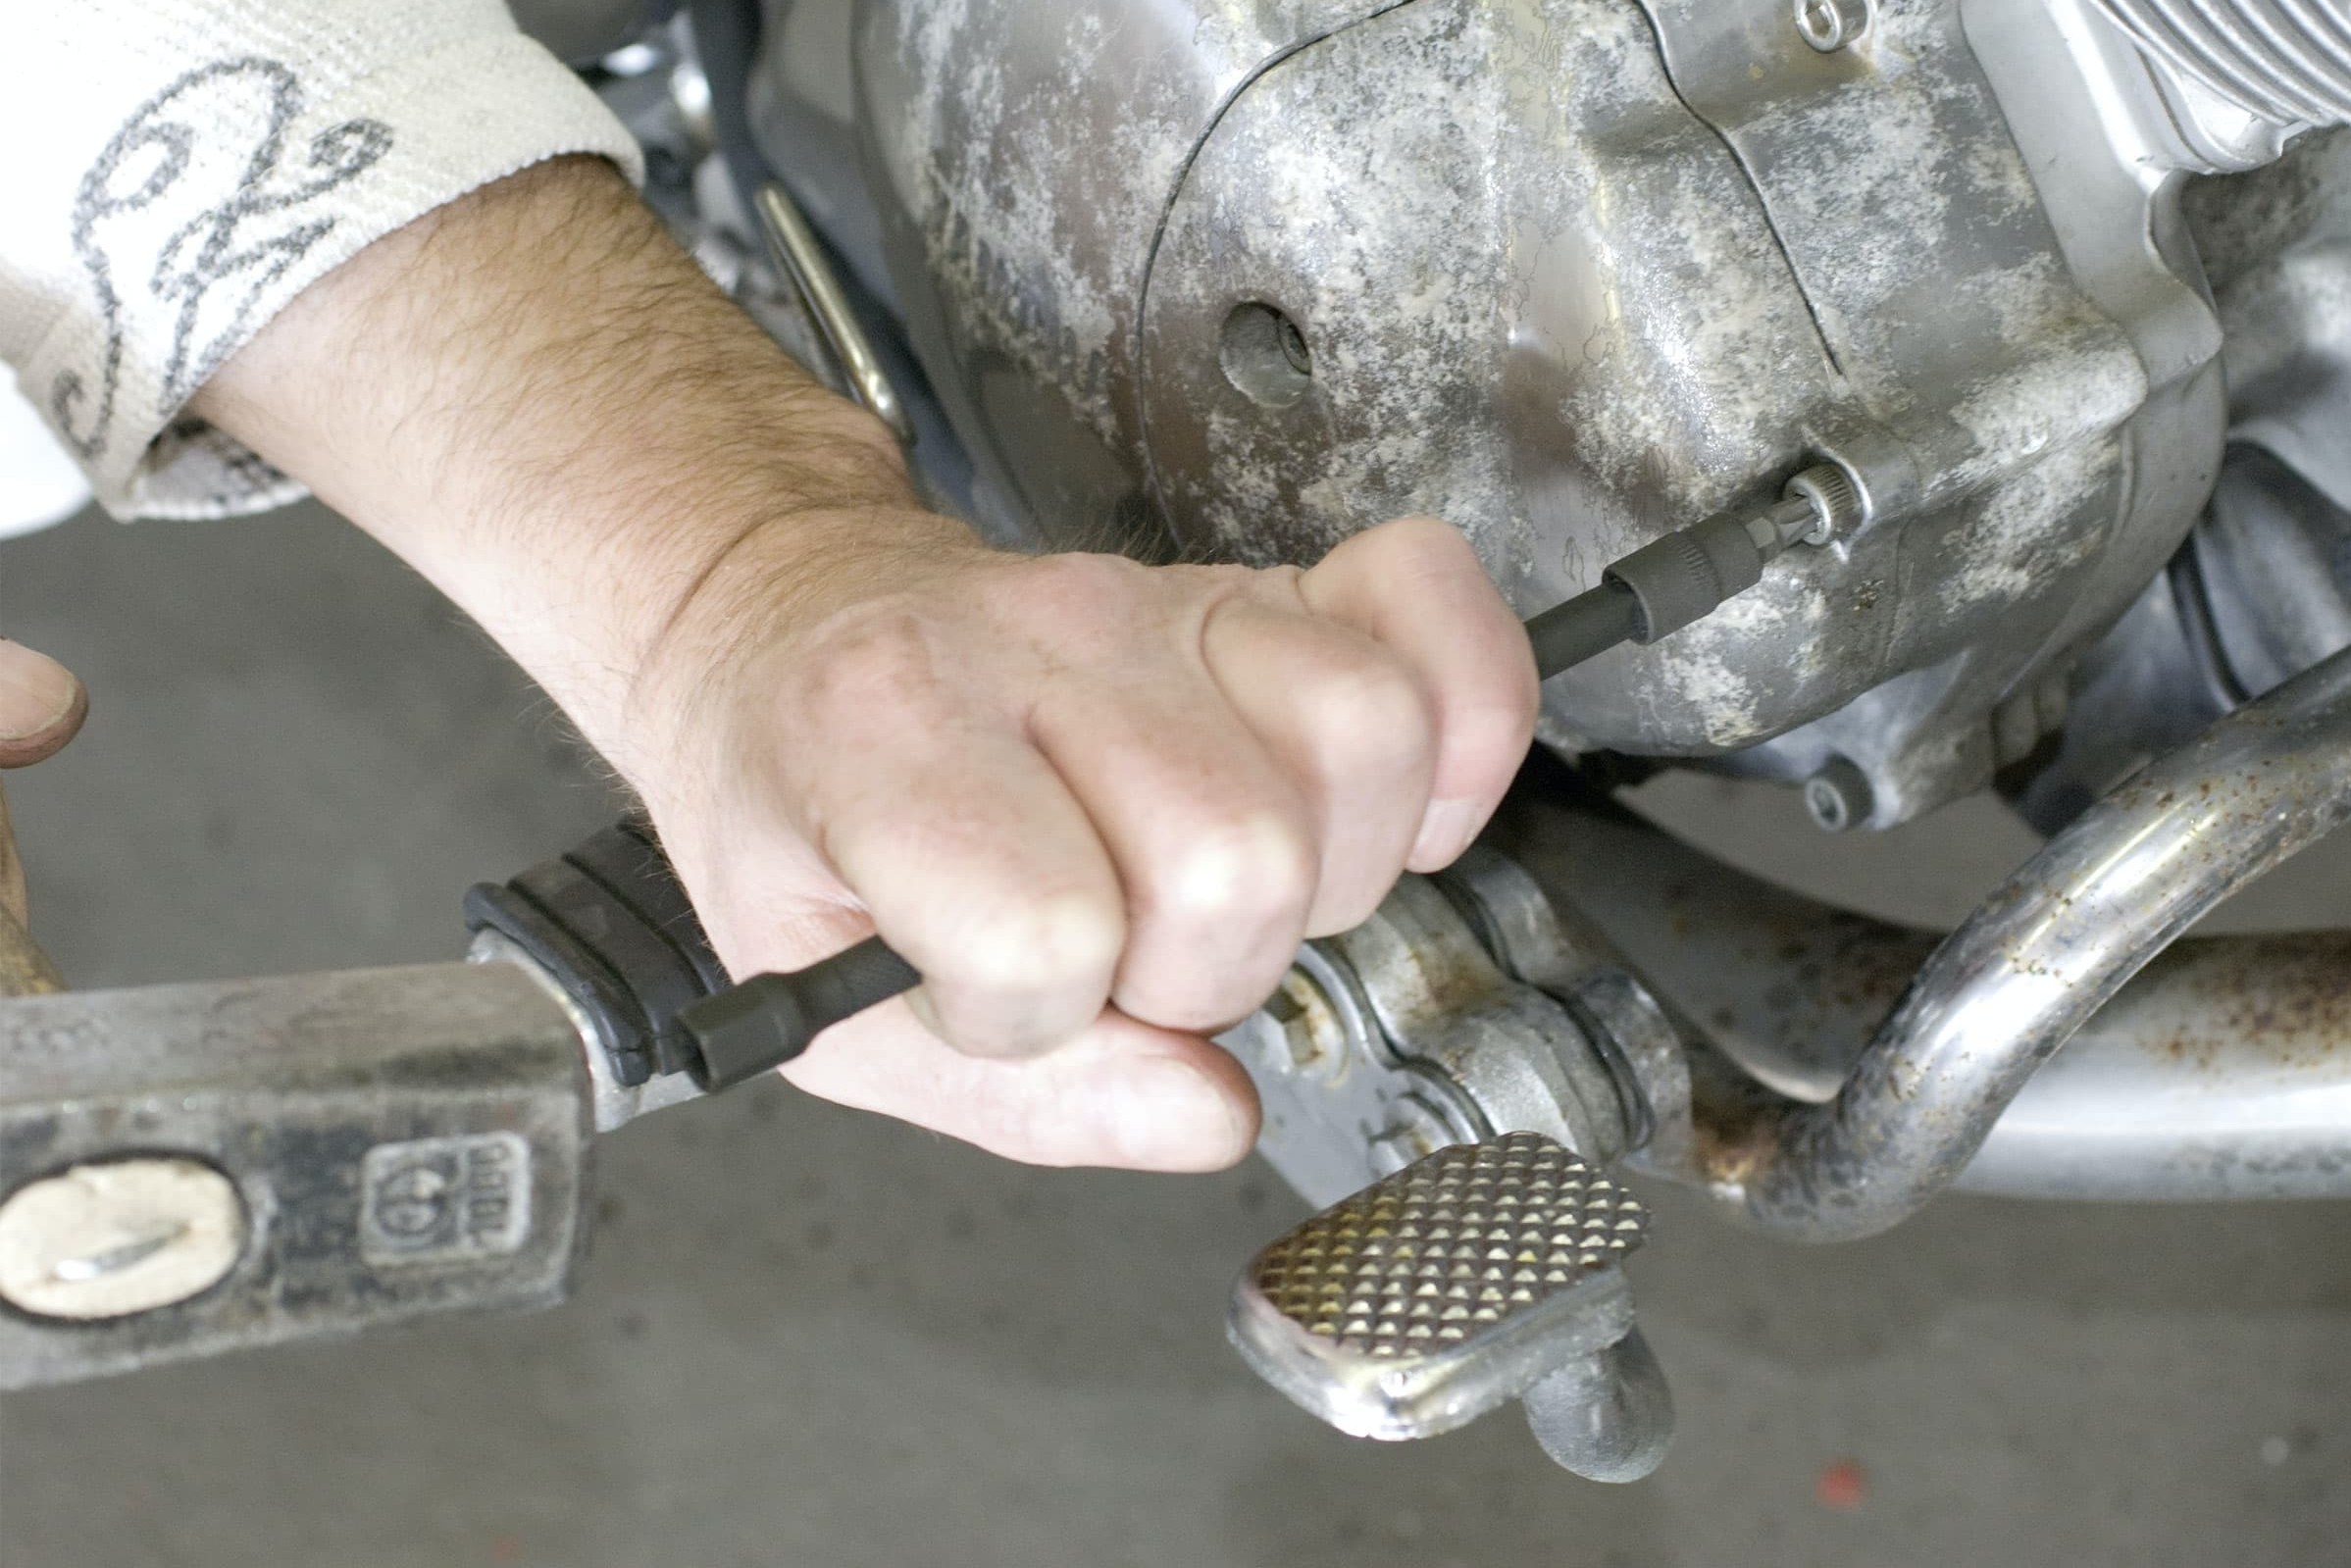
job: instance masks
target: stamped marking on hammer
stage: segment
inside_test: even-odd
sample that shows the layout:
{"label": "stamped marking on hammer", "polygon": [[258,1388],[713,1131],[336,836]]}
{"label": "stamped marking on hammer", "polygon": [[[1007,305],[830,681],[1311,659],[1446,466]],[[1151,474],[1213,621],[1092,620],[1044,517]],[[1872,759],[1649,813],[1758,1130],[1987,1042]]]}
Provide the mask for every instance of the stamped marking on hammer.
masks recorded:
{"label": "stamped marking on hammer", "polygon": [[371,1266],[459,1262],[519,1251],[530,1234],[531,1150],[516,1133],[499,1133],[429,1138],[377,1145],[362,1161],[361,1255]]}

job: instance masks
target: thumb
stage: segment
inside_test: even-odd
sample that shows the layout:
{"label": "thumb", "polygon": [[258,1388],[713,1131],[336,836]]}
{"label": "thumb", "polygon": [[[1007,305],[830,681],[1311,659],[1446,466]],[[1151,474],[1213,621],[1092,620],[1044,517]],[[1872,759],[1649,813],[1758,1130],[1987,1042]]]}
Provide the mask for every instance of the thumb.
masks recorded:
{"label": "thumb", "polygon": [[62,748],[78,732],[88,712],[87,692],[77,678],[55,659],[0,636],[0,768],[21,767],[43,760]]}

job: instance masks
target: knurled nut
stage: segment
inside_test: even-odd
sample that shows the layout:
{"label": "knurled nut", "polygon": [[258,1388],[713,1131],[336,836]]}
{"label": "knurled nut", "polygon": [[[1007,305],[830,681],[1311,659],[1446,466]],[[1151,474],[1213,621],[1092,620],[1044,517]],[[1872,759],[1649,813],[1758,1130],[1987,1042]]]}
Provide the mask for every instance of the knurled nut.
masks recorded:
{"label": "knurled nut", "polygon": [[1723,586],[1712,556],[1691,531],[1681,531],[1672,535],[1682,568],[1694,588],[1718,602],[1723,595]]}
{"label": "knurled nut", "polygon": [[1860,491],[1846,471],[1837,464],[1823,462],[1800,472],[1787,482],[1783,493],[1788,497],[1806,499],[1814,507],[1817,521],[1800,541],[1816,546],[1850,534],[1866,520],[1866,508]]}

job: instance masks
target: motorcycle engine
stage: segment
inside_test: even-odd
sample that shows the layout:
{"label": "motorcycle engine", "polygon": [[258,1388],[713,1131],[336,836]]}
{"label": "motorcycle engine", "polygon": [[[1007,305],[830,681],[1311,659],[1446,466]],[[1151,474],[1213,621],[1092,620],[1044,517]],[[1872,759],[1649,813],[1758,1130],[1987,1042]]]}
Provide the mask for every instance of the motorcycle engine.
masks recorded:
{"label": "motorcycle engine", "polygon": [[[1542,738],[1571,757],[1653,759],[1796,783],[1821,827],[1892,826],[1993,784],[2050,839],[1940,942],[1776,888],[1618,810],[1605,796],[1624,768],[1535,763],[1480,844],[1440,875],[1405,878],[1361,927],[1306,943],[1267,1004],[1220,1037],[1258,1087],[1265,1158],[1323,1212],[1261,1251],[1238,1285],[1227,1326],[1245,1360],[1305,1408],[1358,1436],[1425,1437],[1517,1397],[1546,1452],[1581,1475],[1624,1481],[1659,1462],[1673,1416],[1617,1267],[1647,1223],[1603,1170],[1678,1180],[1772,1234],[1830,1241],[1882,1232],[1955,1185],[2031,1196],[2195,1199],[2345,1195],[2351,1093],[2340,992],[2351,934],[2173,940],[2222,899],[2351,817],[2351,14],[2325,0],[686,0],[687,18],[596,58],[595,80],[645,141],[653,199],[712,272],[797,358],[892,425],[938,500],[1008,543],[1261,563],[1311,561],[1355,531],[1416,511],[1455,521],[1523,615],[1595,587],[1611,563],[1707,519],[1747,519],[1806,474],[1820,525],[1716,611],[1650,644],[1620,646],[1545,683]],[[1542,1218],[1480,1262],[1419,1249]],[[538,0],[587,26],[588,0]]]}
{"label": "motorcycle engine", "polygon": [[[1311,560],[1354,530],[1418,511],[1459,524],[1523,614],[1594,585],[1607,563],[1709,513],[1768,500],[1803,466],[1831,461],[1856,483],[1865,516],[1825,547],[1787,556],[1757,588],[1671,639],[1613,651],[1547,685],[1544,737],[1559,749],[1679,759],[1785,781],[1858,773],[1844,820],[1887,827],[2063,752],[2067,775],[2036,797],[2052,822],[2142,756],[2060,745],[2070,704],[2104,665],[2090,654],[2138,599],[2157,596],[2239,441],[2257,462],[2247,515],[2337,537],[2351,490],[2351,342],[2338,302],[2351,290],[2351,148],[2327,128],[2351,119],[2351,23],[2313,0],[777,0],[749,98],[757,137],[851,264],[894,310],[975,471],[975,506],[1034,544],[1261,562]],[[2185,674],[2104,722],[2105,734],[2200,701]],[[2172,615],[2170,663],[2204,670],[2226,652]],[[2343,561],[2314,610],[2341,620]],[[2269,627],[2281,612],[2257,599],[2237,619]]]}

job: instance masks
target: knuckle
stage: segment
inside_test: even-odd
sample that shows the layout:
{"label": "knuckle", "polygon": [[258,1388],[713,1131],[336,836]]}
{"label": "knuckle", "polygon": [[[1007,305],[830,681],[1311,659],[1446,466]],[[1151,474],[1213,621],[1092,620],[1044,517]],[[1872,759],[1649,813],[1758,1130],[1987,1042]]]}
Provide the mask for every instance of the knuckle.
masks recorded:
{"label": "knuckle", "polygon": [[1258,924],[1281,921],[1303,909],[1311,897],[1318,875],[1318,859],[1306,835],[1283,815],[1262,812],[1232,814],[1186,834],[1172,835],[1150,865],[1146,901],[1152,916],[1193,924],[1243,921]]}
{"label": "knuckle", "polygon": [[1124,624],[1145,593],[1150,569],[1123,557],[1097,553],[1071,552],[1032,557],[1002,579],[992,594],[997,613],[1024,620],[1042,619],[1060,625],[1108,629]]}
{"label": "knuckle", "polygon": [[1466,536],[1450,524],[1432,518],[1412,518],[1388,526],[1392,531],[1391,556],[1382,573],[1406,592],[1441,591],[1451,596],[1469,588],[1481,599],[1491,592],[1491,581],[1480,558]]}
{"label": "knuckle", "polygon": [[955,935],[949,967],[964,984],[991,992],[1028,995],[1104,988],[1124,943],[1124,922],[1115,900],[1076,892],[1059,895],[1017,899],[996,910],[980,911]]}
{"label": "knuckle", "polygon": [[1497,792],[1516,771],[1533,739],[1541,700],[1539,686],[1529,670],[1524,681],[1503,673],[1472,675],[1457,681],[1444,699],[1441,733],[1436,739],[1442,750],[1440,772],[1447,777],[1444,794],[1477,793],[1490,782]]}
{"label": "knuckle", "polygon": [[1429,750],[1435,739],[1436,720],[1426,693],[1400,662],[1391,658],[1359,658],[1324,676],[1315,685],[1303,706],[1325,746],[1363,761],[1384,757],[1419,758]]}
{"label": "knuckle", "polygon": [[1384,522],[1350,537],[1344,544],[1355,556],[1377,556],[1391,568],[1422,560],[1456,559],[1467,549],[1465,537],[1453,525],[1427,515],[1412,515]]}
{"label": "knuckle", "polygon": [[1414,515],[1396,520],[1386,527],[1387,533],[1394,541],[1393,548],[1410,552],[1431,562],[1453,566],[1475,565],[1476,556],[1464,533],[1452,524],[1432,516]]}

